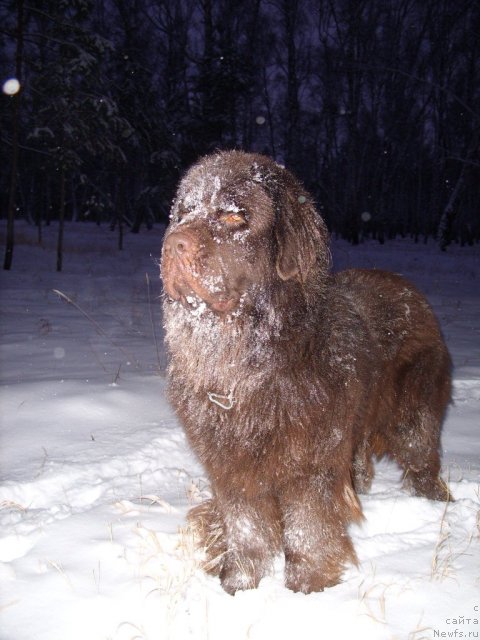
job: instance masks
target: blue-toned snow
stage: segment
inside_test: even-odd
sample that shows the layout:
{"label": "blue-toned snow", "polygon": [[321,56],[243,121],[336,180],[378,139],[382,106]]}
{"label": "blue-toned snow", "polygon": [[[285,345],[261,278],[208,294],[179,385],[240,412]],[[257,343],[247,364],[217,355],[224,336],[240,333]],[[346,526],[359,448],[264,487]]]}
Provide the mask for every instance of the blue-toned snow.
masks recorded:
{"label": "blue-toned snow", "polygon": [[[119,254],[115,234],[91,224],[67,225],[63,274],[55,273],[55,225],[44,229],[43,247],[36,245],[35,229],[19,222],[12,271],[0,273],[0,599],[0,640],[208,640],[269,640],[352,638],[359,640],[417,640],[441,637],[480,637],[480,248],[452,248],[443,254],[434,246],[397,240],[382,246],[371,241],[355,248],[342,241],[333,241],[334,267],[360,266],[388,268],[411,278],[427,296],[438,315],[455,364],[454,405],[450,408],[444,431],[444,477],[448,479],[457,502],[447,505],[409,496],[400,489],[398,469],[391,463],[378,463],[372,493],[361,498],[366,521],[351,530],[361,566],[347,570],[344,583],[316,595],[294,594],[283,587],[281,558],[274,575],[263,580],[258,590],[226,595],[216,578],[205,576],[196,566],[191,537],[183,530],[187,508],[208,495],[208,484],[202,469],[189,450],[180,425],[166,402],[158,268],[162,230],[125,235],[125,250]],[[52,290],[60,291],[83,310],[88,318]]]}

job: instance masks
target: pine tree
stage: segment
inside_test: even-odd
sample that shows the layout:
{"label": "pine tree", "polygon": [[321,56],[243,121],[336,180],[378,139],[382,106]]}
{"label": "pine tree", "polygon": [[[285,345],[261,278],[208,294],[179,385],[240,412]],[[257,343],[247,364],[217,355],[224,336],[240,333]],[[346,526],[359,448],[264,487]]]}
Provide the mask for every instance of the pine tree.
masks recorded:
{"label": "pine tree", "polygon": [[57,176],[58,212],[59,227],[57,261],[57,271],[62,269],[63,230],[65,215],[67,184],[74,177],[79,183],[82,169],[96,158],[115,167],[126,162],[125,148],[135,142],[134,130],[128,121],[119,115],[118,105],[109,93],[105,60],[111,56],[114,48],[110,41],[92,31],[94,3],[90,0],[63,0],[59,2],[43,2],[31,11],[42,21],[42,32],[33,33],[41,48],[46,41],[48,48],[44,55],[39,57],[33,68],[32,89],[32,126],[29,138],[32,145],[47,158],[47,167]]}

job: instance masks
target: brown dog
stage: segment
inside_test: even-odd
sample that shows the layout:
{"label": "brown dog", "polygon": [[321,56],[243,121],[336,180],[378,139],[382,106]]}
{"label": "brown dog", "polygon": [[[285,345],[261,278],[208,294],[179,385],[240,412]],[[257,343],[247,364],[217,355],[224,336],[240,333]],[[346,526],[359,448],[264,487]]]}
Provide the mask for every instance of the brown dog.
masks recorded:
{"label": "brown dog", "polygon": [[362,517],[356,493],[367,491],[373,478],[372,456],[390,455],[404,470],[404,482],[415,495],[447,501],[449,492],[440,475],[439,445],[441,424],[450,396],[450,358],[432,310],[422,295],[402,277],[381,271],[353,270],[329,275],[328,233],[307,192],[288,171],[264,156],[233,151],[206,156],[190,169],[179,186],[163,248],[162,271],[165,293],[164,316],[169,354],[170,397],[192,445],[209,475],[213,497],[192,511],[190,516],[202,530],[207,551],[207,570],[219,573],[225,591],[253,588],[270,571],[276,554],[285,552],[287,588],[308,593],[338,583],[346,563],[357,561],[347,527]]}

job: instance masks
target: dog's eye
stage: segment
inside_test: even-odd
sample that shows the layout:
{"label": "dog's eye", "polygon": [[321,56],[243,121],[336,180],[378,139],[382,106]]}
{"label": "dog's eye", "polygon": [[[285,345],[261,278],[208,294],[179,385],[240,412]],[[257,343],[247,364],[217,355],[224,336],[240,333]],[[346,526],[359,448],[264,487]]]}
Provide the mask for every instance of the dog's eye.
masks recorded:
{"label": "dog's eye", "polygon": [[244,214],[240,212],[222,212],[220,215],[220,219],[223,223],[229,227],[238,227],[246,223],[246,219]]}

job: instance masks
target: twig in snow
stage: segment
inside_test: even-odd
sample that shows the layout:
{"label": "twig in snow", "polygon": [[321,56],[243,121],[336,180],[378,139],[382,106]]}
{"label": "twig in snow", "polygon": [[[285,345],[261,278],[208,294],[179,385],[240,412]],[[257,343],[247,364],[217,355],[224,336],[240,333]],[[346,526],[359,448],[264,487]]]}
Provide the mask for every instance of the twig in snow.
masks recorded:
{"label": "twig in snow", "polygon": [[57,294],[59,297],[79,311],[80,313],[92,323],[96,330],[98,334],[104,337],[130,361],[134,361],[139,368],[140,364],[137,359],[133,357],[122,347],[114,342],[101,326],[85,311],[75,302],[68,296],[64,293],[56,289],[52,289],[53,293]]}

